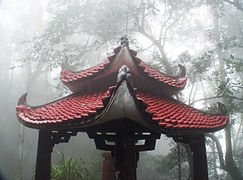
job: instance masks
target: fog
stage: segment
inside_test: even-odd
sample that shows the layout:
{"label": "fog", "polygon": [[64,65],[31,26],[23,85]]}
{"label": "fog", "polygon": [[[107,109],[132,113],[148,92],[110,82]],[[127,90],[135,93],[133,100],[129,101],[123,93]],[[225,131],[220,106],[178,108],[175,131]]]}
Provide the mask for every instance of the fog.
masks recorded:
{"label": "fog", "polygon": [[[150,1],[117,1],[113,0],[87,1],[72,0],[67,2],[51,0],[0,0],[0,150],[0,172],[6,180],[20,179],[27,180],[32,178],[36,160],[38,135],[38,130],[25,127],[17,120],[15,108],[19,99],[24,93],[28,92],[27,102],[32,105],[39,105],[47,103],[62,97],[70,93],[59,80],[59,75],[62,65],[65,61],[73,70],[79,70],[91,67],[105,60],[115,47],[120,46],[119,38],[127,33],[131,48],[138,51],[138,57],[159,70],[171,74],[178,74],[178,69],[176,64],[181,63],[187,67],[188,84],[180,95],[180,100],[197,108],[212,111],[214,102],[223,101],[229,110],[232,123],[231,137],[233,152],[233,157],[238,168],[243,174],[243,126],[242,112],[243,96],[242,90],[243,74],[243,30],[243,3],[236,0],[229,4],[226,0],[210,1]],[[72,137],[68,143],[55,145],[52,155],[53,162],[58,159],[57,151],[64,152],[66,157],[72,157],[76,155],[85,161],[102,160],[101,151],[96,149],[93,140],[89,139],[86,133],[79,133],[76,137]],[[138,166],[138,179],[142,180],[153,169],[151,178],[160,179],[177,178],[177,170],[174,166],[166,178],[155,168],[149,166],[157,166],[148,160],[146,154],[142,153]],[[174,146],[172,139],[162,135],[160,140],[157,140],[156,149],[147,153],[152,157],[166,156]],[[215,162],[215,167],[210,163],[209,174],[210,179],[219,179],[219,175],[224,179],[231,179],[230,173],[220,169],[219,157],[208,154],[208,158]],[[219,138],[224,153],[227,153],[225,149],[225,135],[224,130],[215,135]],[[214,142],[209,138],[207,147],[208,152],[217,151]],[[188,164],[186,159],[183,165],[188,173]],[[187,179],[187,172],[182,179]]]}
{"label": "fog", "polygon": [[[0,37],[1,41],[0,46],[0,68],[1,74],[0,78],[1,86],[1,92],[0,96],[1,102],[1,106],[0,111],[1,115],[0,136],[0,170],[4,178],[11,180],[14,179],[19,179],[18,174],[22,175],[22,179],[31,179],[35,165],[37,151],[38,135],[38,130],[27,128],[21,125],[17,119],[15,108],[20,97],[26,92],[28,92],[28,103],[32,105],[38,105],[46,103],[58,98],[60,95],[54,92],[52,85],[48,81],[46,74],[41,74],[41,72],[36,76],[29,77],[28,72],[30,67],[21,67],[21,66],[18,60],[24,56],[24,49],[23,43],[40,34],[44,29],[50,18],[46,12],[48,1],[38,1],[26,0],[24,1],[9,0],[5,1],[0,1]],[[56,145],[53,151],[53,162],[55,159],[55,151],[61,151],[65,153],[65,155],[73,157],[77,154],[84,160],[101,159],[101,151],[96,150],[93,140],[89,139],[86,133],[79,133],[76,137],[72,137],[69,143],[60,144]],[[99,62],[95,55],[90,66],[94,65]],[[163,145],[162,152],[167,153],[168,149],[167,145]],[[21,141],[23,141],[23,149],[19,148]],[[22,152],[22,159],[18,159],[21,157]]]}

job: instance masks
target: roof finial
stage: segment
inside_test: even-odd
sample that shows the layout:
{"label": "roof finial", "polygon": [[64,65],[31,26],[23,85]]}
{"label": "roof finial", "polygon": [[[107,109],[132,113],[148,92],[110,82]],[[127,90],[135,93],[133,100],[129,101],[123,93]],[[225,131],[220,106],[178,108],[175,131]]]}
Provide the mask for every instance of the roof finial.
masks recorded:
{"label": "roof finial", "polygon": [[[129,24],[128,19],[128,9],[126,12],[126,17],[125,32],[125,36],[122,36],[121,39],[121,45],[129,46],[128,37],[127,38],[128,30],[128,22]],[[128,4],[127,2],[127,10],[129,6],[128,7],[129,3],[129,1],[127,0]]]}
{"label": "roof finial", "polygon": [[129,43],[127,35],[123,36],[121,38],[121,45],[124,45],[129,46]]}

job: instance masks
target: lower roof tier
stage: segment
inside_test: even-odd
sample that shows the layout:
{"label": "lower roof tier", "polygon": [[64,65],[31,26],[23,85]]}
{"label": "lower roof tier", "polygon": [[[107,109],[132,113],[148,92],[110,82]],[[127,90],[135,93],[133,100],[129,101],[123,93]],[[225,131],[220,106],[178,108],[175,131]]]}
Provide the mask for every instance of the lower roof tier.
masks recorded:
{"label": "lower roof tier", "polygon": [[219,113],[215,115],[210,114],[196,109],[180,102],[172,98],[168,97],[161,97],[152,95],[148,93],[141,92],[137,92],[136,95],[143,103],[145,106],[144,111],[150,115],[151,115],[151,119],[159,125],[163,129],[175,131],[181,131],[181,132],[189,130],[191,131],[207,131],[205,132],[215,131],[225,126],[228,121],[228,116],[225,116],[225,113]]}
{"label": "lower roof tier", "polygon": [[[119,85],[110,87],[105,90],[99,90],[96,92],[79,92],[45,105],[35,107],[27,106],[25,97],[20,100],[21,103],[16,107],[18,117],[21,123],[29,127],[39,129],[50,129],[54,130],[63,129],[78,128],[82,131],[90,126],[94,125],[93,122],[101,122],[102,117],[109,112],[115,99],[121,97],[118,92],[120,88],[121,84]],[[228,121],[228,117],[221,110],[222,114],[218,113],[214,115],[201,111],[182,103],[170,97],[153,95],[139,90],[134,90],[129,84],[126,86],[130,87],[130,94],[137,109],[135,113],[140,113],[139,118],[140,124],[148,124],[148,128],[153,127],[159,132],[166,134],[194,134],[216,131],[225,127]]]}
{"label": "lower roof tier", "polygon": [[[104,102],[110,95],[110,91],[112,91],[112,86],[107,90],[98,92],[86,93],[76,93],[66,97],[59,100],[45,105],[34,107],[29,106],[24,104],[19,104],[16,108],[17,112],[17,116],[19,117],[20,122],[29,127],[34,128],[40,129],[44,128],[52,128],[63,129],[73,127],[78,127],[88,123],[98,114],[100,110],[104,109]],[[26,97],[24,101],[26,102]]]}

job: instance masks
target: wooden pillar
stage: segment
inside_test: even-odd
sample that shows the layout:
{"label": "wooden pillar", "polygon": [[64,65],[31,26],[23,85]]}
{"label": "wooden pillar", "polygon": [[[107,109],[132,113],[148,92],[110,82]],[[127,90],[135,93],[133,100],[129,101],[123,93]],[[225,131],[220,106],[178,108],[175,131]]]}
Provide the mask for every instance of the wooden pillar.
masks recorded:
{"label": "wooden pillar", "polygon": [[193,154],[193,180],[208,180],[208,176],[207,161],[206,150],[205,143],[205,139],[204,135],[197,135],[199,136],[194,140],[190,144]]}
{"label": "wooden pillar", "polygon": [[136,152],[133,150],[127,150],[123,149],[122,151],[117,152],[116,156],[116,172],[115,174],[116,180],[135,180],[137,179],[136,174],[137,162],[137,158],[138,152]]}
{"label": "wooden pillar", "polygon": [[37,154],[36,169],[35,176],[35,180],[50,180],[51,178],[51,154],[53,149],[53,145],[51,141],[51,131],[39,130],[38,147]]}
{"label": "wooden pillar", "polygon": [[106,152],[102,154],[103,159],[104,157],[103,164],[103,179],[101,180],[114,180],[115,176],[115,169],[114,158],[112,157],[110,152]]}
{"label": "wooden pillar", "polygon": [[116,180],[136,180],[136,172],[138,157],[139,153],[134,149],[134,140],[130,137],[128,132],[124,132],[124,131],[119,135],[120,139],[117,141],[116,142],[117,150],[115,151],[116,171]]}

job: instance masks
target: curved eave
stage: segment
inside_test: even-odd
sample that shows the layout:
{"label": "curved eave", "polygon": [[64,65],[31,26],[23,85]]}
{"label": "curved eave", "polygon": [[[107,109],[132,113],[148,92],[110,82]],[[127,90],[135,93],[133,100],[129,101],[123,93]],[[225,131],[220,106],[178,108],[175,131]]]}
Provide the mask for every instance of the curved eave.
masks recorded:
{"label": "curved eave", "polygon": [[224,128],[227,125],[229,118],[226,114],[225,108],[223,104],[219,103],[219,109],[217,113],[213,114],[207,113],[189,106],[169,97],[164,97],[156,96],[146,93],[140,92],[136,92],[137,98],[142,102],[144,111],[146,112],[148,117],[155,123],[157,128],[159,128],[162,133],[169,135],[182,135],[199,134],[213,132],[217,131]]}
{"label": "curved eave", "polygon": [[114,88],[115,87],[111,87],[106,90],[95,92],[86,93],[84,92],[75,93],[68,96],[47,104],[38,106],[29,106],[26,102],[26,94],[21,97],[19,102],[17,106],[16,105],[17,116],[20,122],[26,126],[31,128],[40,129],[50,129],[55,130],[62,129],[79,128],[95,120],[97,115],[102,112],[106,105]]}
{"label": "curved eave", "polygon": [[87,69],[77,72],[73,72],[66,69],[62,69],[61,74],[60,80],[61,78],[61,80],[71,91],[75,92],[77,91],[73,88],[73,84],[74,85],[81,82],[86,80],[90,80],[98,76],[104,72],[110,65],[112,60],[114,57],[115,56],[110,56],[106,61],[95,66],[91,68]]}
{"label": "curved eave", "polygon": [[185,88],[187,78],[186,77],[186,71],[185,67],[179,64],[180,72],[180,74],[175,76],[170,76],[158,71],[147,64],[140,59],[136,57],[134,57],[134,58],[137,63],[138,68],[141,73],[152,80],[156,81],[171,88],[177,89],[177,91],[179,91]]}

